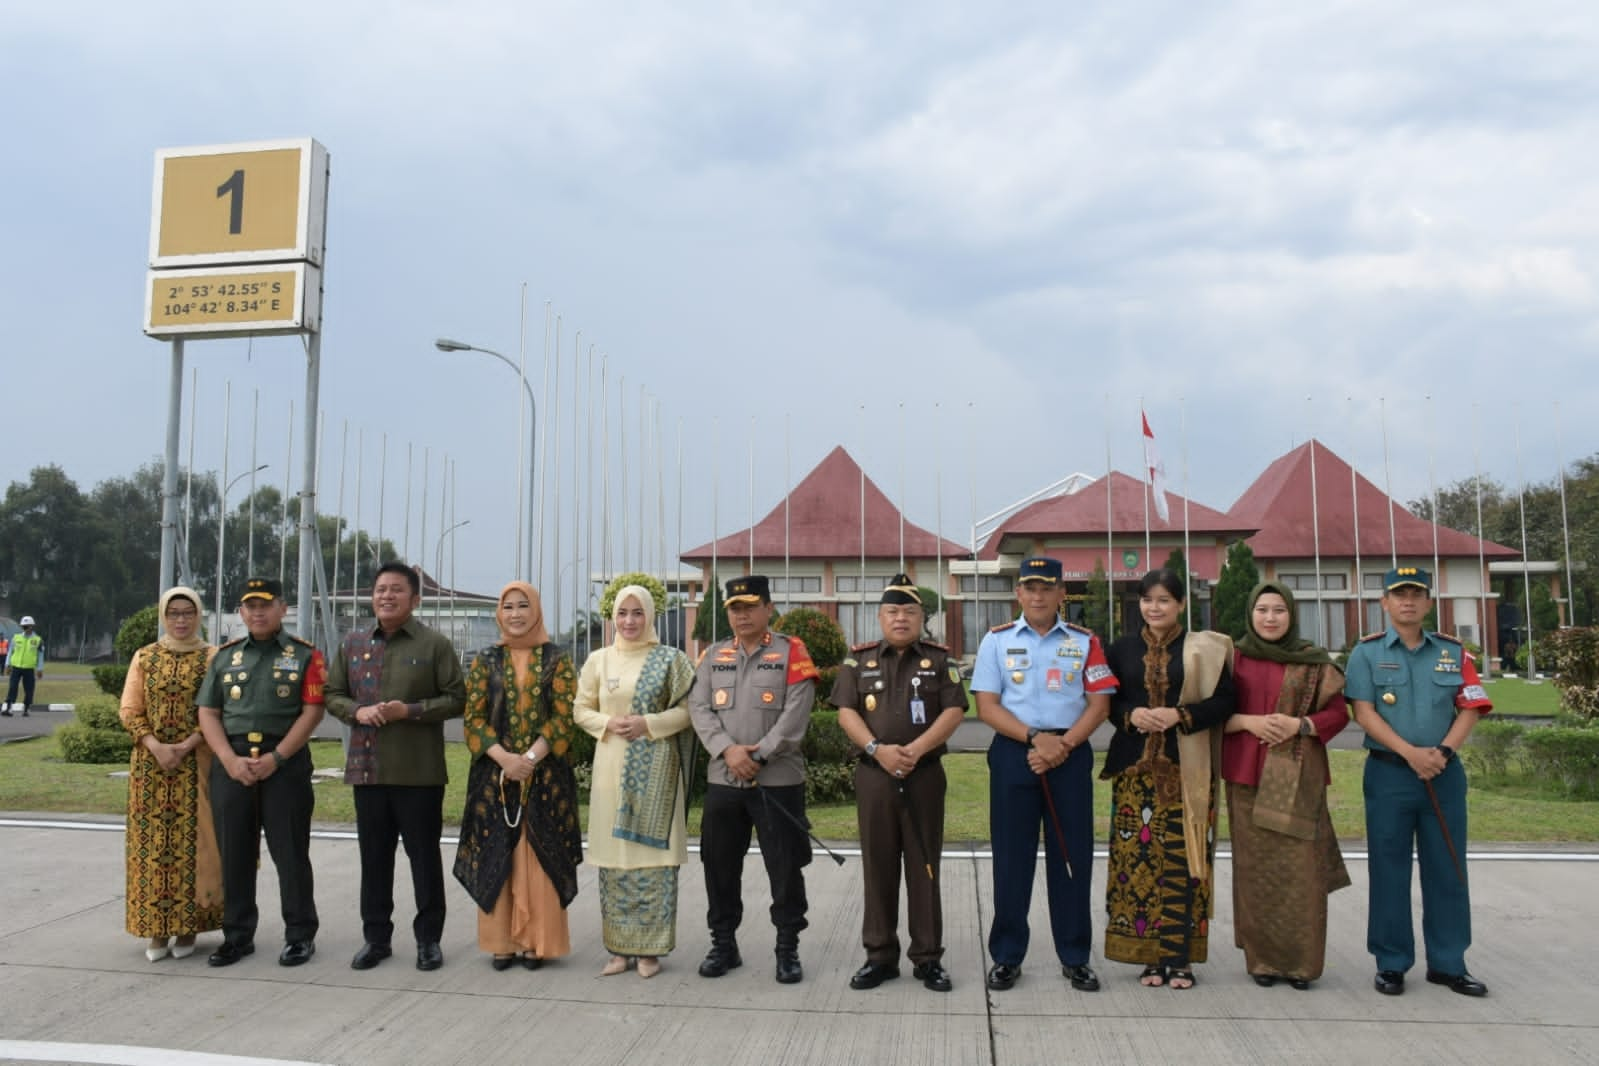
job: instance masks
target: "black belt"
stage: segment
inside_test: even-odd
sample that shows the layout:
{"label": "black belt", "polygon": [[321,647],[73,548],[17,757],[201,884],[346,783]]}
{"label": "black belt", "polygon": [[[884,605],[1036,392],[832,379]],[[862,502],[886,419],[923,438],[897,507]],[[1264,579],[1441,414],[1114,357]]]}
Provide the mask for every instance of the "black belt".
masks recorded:
{"label": "black belt", "polygon": [[1367,753],[1370,758],[1395,765],[1408,767],[1408,762],[1401,756],[1390,751],[1375,749],[1367,749]]}
{"label": "black belt", "polygon": [[244,733],[227,735],[229,742],[239,754],[248,753],[251,748],[259,748],[263,751],[269,751],[275,748],[283,738],[283,734],[265,734],[257,732]]}

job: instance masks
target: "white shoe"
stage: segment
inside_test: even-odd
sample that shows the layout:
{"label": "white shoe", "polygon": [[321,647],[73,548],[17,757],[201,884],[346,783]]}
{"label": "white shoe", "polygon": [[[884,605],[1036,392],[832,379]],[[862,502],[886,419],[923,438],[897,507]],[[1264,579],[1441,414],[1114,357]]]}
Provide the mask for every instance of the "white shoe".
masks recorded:
{"label": "white shoe", "polygon": [[193,943],[183,945],[174,941],[170,949],[171,956],[175,959],[181,959],[189,957],[194,954],[197,946]]}
{"label": "white shoe", "polygon": [[147,960],[153,963],[159,961],[172,953],[170,947],[170,941],[165,941],[158,947],[147,947],[144,952]]}

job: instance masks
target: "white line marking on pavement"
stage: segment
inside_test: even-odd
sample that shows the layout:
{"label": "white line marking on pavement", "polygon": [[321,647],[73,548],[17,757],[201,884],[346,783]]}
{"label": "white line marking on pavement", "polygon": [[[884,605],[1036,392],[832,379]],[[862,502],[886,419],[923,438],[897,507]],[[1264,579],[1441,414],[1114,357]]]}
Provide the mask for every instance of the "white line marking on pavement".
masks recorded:
{"label": "white line marking on pavement", "polygon": [[109,1066],[326,1066],[297,1060],[273,1059],[137,1046],[121,1045],[0,1040],[0,1061],[24,1061],[105,1064]]}

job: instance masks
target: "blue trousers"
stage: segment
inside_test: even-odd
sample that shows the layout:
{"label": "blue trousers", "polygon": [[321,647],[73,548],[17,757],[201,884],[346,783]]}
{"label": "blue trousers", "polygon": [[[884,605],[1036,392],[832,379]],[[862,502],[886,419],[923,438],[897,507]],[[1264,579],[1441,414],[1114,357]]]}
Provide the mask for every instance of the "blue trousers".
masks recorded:
{"label": "blue trousers", "polygon": [[1465,865],[1467,834],[1466,774],[1456,758],[1431,782],[1460,863],[1458,872],[1426,786],[1409,767],[1368,757],[1364,770],[1363,787],[1369,855],[1368,947],[1379,970],[1408,971],[1416,961],[1411,902],[1411,873],[1414,855],[1419,858],[1426,963],[1430,969],[1451,975],[1466,972],[1464,955],[1471,942],[1470,907]]}
{"label": "blue trousers", "polygon": [[[990,775],[990,822],[993,857],[994,916],[988,941],[990,958],[997,964],[1020,966],[1030,945],[1028,920],[1040,832],[1044,840],[1048,901],[1055,952],[1063,966],[1089,963],[1092,938],[1090,894],[1093,850],[1093,752],[1087,745],[1079,746],[1062,765],[1040,777],[1026,765],[1027,745],[996,734],[987,755]],[[1060,834],[1051,820],[1044,793],[1046,786],[1060,820]],[[1068,855],[1061,855],[1060,838],[1065,840]],[[1068,856],[1073,874],[1066,871]]]}

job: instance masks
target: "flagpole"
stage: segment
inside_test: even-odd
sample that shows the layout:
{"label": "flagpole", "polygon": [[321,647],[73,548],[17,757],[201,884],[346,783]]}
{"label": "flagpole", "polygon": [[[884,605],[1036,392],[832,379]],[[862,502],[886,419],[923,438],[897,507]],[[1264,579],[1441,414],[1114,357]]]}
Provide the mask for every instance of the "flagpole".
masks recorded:
{"label": "flagpole", "polygon": [[982,592],[981,571],[978,554],[977,525],[977,459],[978,451],[974,403],[967,401],[967,408],[971,445],[968,452],[970,459],[971,555],[973,570],[973,626],[974,645],[969,651],[964,646],[964,625],[963,630],[963,654],[975,654],[984,632],[984,618],[982,610]]}
{"label": "flagpole", "polygon": [[1473,402],[1473,424],[1475,428],[1473,445],[1477,540],[1478,550],[1479,620],[1479,643],[1482,649],[1483,669],[1481,673],[1483,680],[1493,680],[1492,656],[1488,636],[1488,584],[1485,560],[1484,535],[1482,512],[1482,485],[1480,459],[1481,427],[1478,404]]}
{"label": "flagpole", "polygon": [[608,392],[608,354],[602,353],[601,364],[601,403],[600,407],[601,439],[602,494],[600,511],[603,564],[600,575],[607,584],[613,575],[612,566],[609,476],[609,436],[608,425],[609,415]]}
{"label": "flagpole", "polygon": [[286,532],[289,527],[288,505],[292,490],[291,471],[293,466],[294,420],[294,402],[292,397],[289,402],[289,414],[288,431],[286,435],[288,441],[285,472],[285,481],[281,512],[279,582],[284,584],[286,577],[287,536]]}
{"label": "flagpole", "polygon": [[[935,530],[935,589],[939,597],[941,613],[941,629],[947,630],[947,613],[942,613],[942,609],[947,591],[943,583],[942,560],[942,456],[941,437],[935,436],[934,440],[935,458],[935,507],[936,511]],[[935,401],[935,424],[941,424],[941,412],[939,402]],[[948,632],[941,632],[941,638],[947,645],[948,639]]]}
{"label": "flagpole", "polygon": [[[1349,460],[1353,534],[1355,577],[1355,590],[1357,614],[1356,633],[1363,634],[1366,628],[1363,599],[1364,579],[1361,560],[1360,545],[1360,530],[1358,512],[1358,477],[1353,456]],[[1353,398],[1349,395],[1349,426],[1355,426]]]}
{"label": "flagpole", "polygon": [[900,444],[899,465],[899,564],[897,573],[905,573],[905,509],[906,505],[904,407],[903,401],[898,401],[898,435]]}
{"label": "flagpole", "polygon": [[1150,446],[1152,435],[1149,430],[1143,406],[1143,395],[1139,399],[1141,421],[1144,427],[1143,442],[1145,453],[1145,487],[1143,493],[1143,519],[1145,543],[1144,559],[1146,572],[1153,570],[1152,559],[1150,511],[1150,498],[1153,493],[1154,470],[1150,454]]}
{"label": "flagpole", "polygon": [[1114,518],[1112,490],[1113,472],[1110,394],[1105,395],[1105,419],[1106,475],[1105,479],[1107,524],[1106,529],[1107,610],[1106,637],[1107,644],[1114,639],[1116,621],[1115,602]]}
{"label": "flagpole", "polygon": [[620,564],[621,572],[627,572],[630,568],[629,562],[628,485],[627,432],[626,399],[627,390],[625,375],[619,375],[618,391],[619,395],[619,432],[618,449],[621,484],[619,496],[620,502]]}
{"label": "flagpole", "polygon": [[785,412],[784,421],[785,464],[784,469],[785,478],[784,485],[784,584],[785,602],[793,597],[793,589],[790,569],[791,503],[790,499],[792,491],[790,417],[789,413]]}
{"label": "flagpole", "polygon": [[1392,492],[1386,417],[1385,398],[1380,398],[1380,414],[1385,484],[1390,541],[1391,566],[1397,568],[1397,542],[1395,529],[1394,506]]}
{"label": "flagpole", "polygon": [[[1308,439],[1310,462],[1310,483],[1312,510],[1313,554],[1313,570],[1316,587],[1315,598],[1317,644],[1326,646],[1325,621],[1325,608],[1323,602],[1323,586],[1319,540],[1319,500],[1316,461],[1316,440],[1314,434],[1309,434]],[[1310,419],[1314,410],[1313,397],[1307,396],[1307,426],[1311,424]]]}
{"label": "flagpole", "polygon": [[755,416],[751,415],[749,422],[748,455],[748,574],[755,574],[755,444],[756,422]]}
{"label": "flagpole", "polygon": [[1521,550],[1524,585],[1524,609],[1528,663],[1525,679],[1528,683],[1536,683],[1537,674],[1534,647],[1534,622],[1530,591],[1529,549],[1526,530],[1525,485],[1522,469],[1520,434],[1519,402],[1515,406],[1515,430],[1516,464],[1518,487],[1518,503],[1520,518]]}
{"label": "flagpole", "polygon": [[638,510],[638,570],[647,573],[649,569],[645,550],[647,525],[646,490],[648,467],[648,446],[651,428],[647,389],[641,384],[639,390],[640,394],[638,419],[639,423]]}
{"label": "flagpole", "polygon": [[[554,511],[558,516],[562,513],[561,458],[561,361],[557,347],[552,376],[551,392],[546,396],[545,404],[552,442],[550,459],[551,469],[556,473],[553,500]],[[559,634],[562,615],[562,592],[559,574],[562,548],[561,523],[556,520],[551,548],[552,557],[557,569],[553,590],[551,622],[554,633]],[[574,346],[580,345],[581,329],[574,333]],[[574,625],[572,654],[576,654],[576,630]]]}
{"label": "flagpole", "polygon": [[[864,455],[864,447],[861,456],[857,456],[859,509],[859,567],[856,608],[852,613],[852,625],[847,640],[852,644],[862,639],[863,624],[861,616],[865,599],[866,571],[866,521]],[[864,443],[866,423],[865,407],[862,403],[858,408],[859,420],[858,425],[859,439]]]}
{"label": "flagpole", "polygon": [[[591,563],[585,554],[580,558],[579,499],[590,494],[591,486],[581,483],[579,477],[580,429],[587,434],[589,421],[580,417],[580,401],[587,402],[582,390],[589,384],[585,377],[580,385],[579,373],[582,356],[580,337],[574,336],[571,409],[573,421],[571,471],[573,486],[570,508],[572,515],[571,529],[572,543],[572,585],[574,625],[580,608],[584,613],[583,635],[585,655],[592,652],[592,626],[587,609],[590,604],[592,589],[591,584],[582,572]],[[576,653],[576,632],[574,628],[573,652]],[[561,514],[557,513],[554,525],[559,526]],[[556,476],[559,481],[560,471],[556,466]],[[560,352],[556,351],[556,360],[560,360]],[[540,544],[543,539],[541,529]]]}
{"label": "flagpole", "polygon": [[[711,574],[713,590],[719,586],[717,570],[718,560],[719,516],[720,434],[719,416],[713,416],[713,516]],[[715,591],[710,591],[712,614],[711,639],[713,644],[719,639],[718,630],[718,613],[714,609]]]}
{"label": "flagpole", "polygon": [[1186,626],[1191,632],[1193,628],[1193,602],[1195,598],[1192,587],[1193,577],[1193,561],[1190,554],[1189,474],[1188,453],[1188,445],[1186,433],[1186,406],[1184,397],[1179,397],[1181,446],[1183,460],[1183,553],[1188,572],[1190,587],[1185,601],[1186,615]]}
{"label": "flagpole", "polygon": [[[1438,537],[1439,518],[1435,471],[1435,434],[1434,411],[1431,393],[1425,396],[1427,412],[1429,495],[1431,515],[1433,589],[1435,601],[1439,601],[1444,583],[1440,568]],[[1451,608],[1448,632],[1456,632]],[[1445,629],[1444,619],[1440,610],[1438,620],[1438,629]]]}
{"label": "flagpole", "polygon": [[[539,481],[536,505],[540,523],[537,558],[537,577],[528,579],[536,586],[541,585],[544,580],[545,564],[543,525],[547,518],[548,457],[547,452],[548,433],[547,420],[540,420],[537,429],[539,435],[538,458]],[[540,394],[547,404],[550,391],[551,361],[551,302],[546,300],[542,349],[543,362]],[[555,358],[559,360],[559,347],[555,351]],[[524,308],[526,284],[524,282]]]}
{"label": "flagpole", "polygon": [[1562,522],[1562,535],[1565,564],[1565,600],[1568,608],[1564,613],[1563,624],[1567,626],[1576,626],[1575,612],[1576,604],[1574,587],[1572,583],[1572,569],[1566,494],[1566,475],[1563,459],[1562,427],[1560,413],[1560,405],[1557,400],[1554,405],[1556,443]]}
{"label": "flagpole", "polygon": [[[680,415],[677,424],[677,466],[678,472],[676,522],[677,528],[676,551],[674,558],[674,572],[680,573],[683,550],[683,493],[684,489],[683,470],[683,421]],[[678,636],[685,652],[689,643],[689,636],[683,623],[686,619],[686,609],[679,612]]]}

